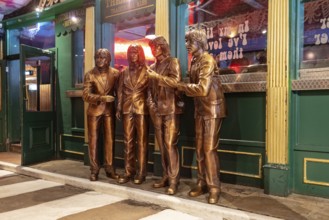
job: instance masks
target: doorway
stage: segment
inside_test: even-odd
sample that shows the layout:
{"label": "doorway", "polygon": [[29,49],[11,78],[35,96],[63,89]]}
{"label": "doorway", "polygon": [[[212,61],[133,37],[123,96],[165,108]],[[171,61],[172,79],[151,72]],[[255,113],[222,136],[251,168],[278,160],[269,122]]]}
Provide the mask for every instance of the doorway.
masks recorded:
{"label": "doorway", "polygon": [[[7,127],[8,133],[6,140],[7,149],[2,151],[7,151],[11,153],[9,158],[15,158],[12,154],[13,153],[20,158],[21,165],[26,165],[49,160],[55,157],[55,108],[54,101],[55,97],[54,86],[54,52],[24,45],[20,45],[20,58],[8,61],[8,91],[7,95],[8,99]],[[1,76],[7,75],[2,72]]]}

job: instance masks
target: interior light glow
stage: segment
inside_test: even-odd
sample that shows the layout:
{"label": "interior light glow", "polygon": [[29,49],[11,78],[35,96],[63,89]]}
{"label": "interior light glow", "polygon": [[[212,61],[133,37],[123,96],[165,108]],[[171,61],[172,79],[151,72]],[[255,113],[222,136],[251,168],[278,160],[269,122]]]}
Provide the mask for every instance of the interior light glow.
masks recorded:
{"label": "interior light glow", "polygon": [[28,88],[29,88],[29,90],[33,91],[37,90],[37,84],[30,84]]}
{"label": "interior light glow", "polygon": [[147,35],[144,37],[150,40],[152,40],[156,38],[156,35],[152,34],[154,35]]}
{"label": "interior light glow", "polygon": [[[129,43],[115,43],[115,49],[114,47],[115,54],[123,53],[126,54],[129,46],[131,45],[131,43],[127,44]],[[149,46],[145,45],[141,45],[144,51],[145,56],[147,60],[153,60],[154,58],[151,50]]]}
{"label": "interior light glow", "polygon": [[308,52],[310,53],[307,53],[306,57],[307,55],[307,59],[312,60],[315,58],[315,54],[312,52]]}

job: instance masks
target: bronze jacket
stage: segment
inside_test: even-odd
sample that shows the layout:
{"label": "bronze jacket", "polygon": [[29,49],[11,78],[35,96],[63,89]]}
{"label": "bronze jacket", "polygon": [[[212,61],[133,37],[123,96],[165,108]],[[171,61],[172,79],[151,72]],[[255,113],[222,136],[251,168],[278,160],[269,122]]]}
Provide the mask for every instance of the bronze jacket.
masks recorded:
{"label": "bronze jacket", "polygon": [[226,116],[226,104],[222,86],[220,81],[218,75],[219,70],[216,62],[211,55],[206,52],[204,52],[198,59],[192,60],[190,74],[190,83],[184,85],[183,88],[187,96],[194,97],[195,112],[195,116],[200,116],[206,119],[215,118],[222,118]]}
{"label": "bronze jacket", "polygon": [[121,74],[118,89],[118,98],[117,111],[122,111],[122,114],[127,114],[132,113],[146,115],[144,114],[148,114],[147,99],[148,78],[146,72],[146,68],[145,66],[140,70],[138,78],[136,82],[132,82],[132,80],[129,71],[129,67]]}
{"label": "bronze jacket", "polygon": [[108,115],[114,115],[114,102],[106,103],[100,101],[100,97],[106,95],[110,95],[114,96],[116,85],[120,75],[119,71],[109,66],[109,72],[107,76],[106,80],[102,79],[102,78],[97,68],[96,67],[86,73],[84,79],[83,100],[89,104],[87,111],[87,115],[93,116]]}
{"label": "bronze jacket", "polygon": [[179,62],[177,58],[167,57],[163,61],[159,63],[155,63],[150,66],[151,69],[159,74],[158,79],[150,79],[148,94],[148,101],[149,110],[154,112],[160,115],[181,114],[183,110],[183,103],[179,95],[179,91],[171,86],[177,84],[181,79],[181,73],[180,66]]}

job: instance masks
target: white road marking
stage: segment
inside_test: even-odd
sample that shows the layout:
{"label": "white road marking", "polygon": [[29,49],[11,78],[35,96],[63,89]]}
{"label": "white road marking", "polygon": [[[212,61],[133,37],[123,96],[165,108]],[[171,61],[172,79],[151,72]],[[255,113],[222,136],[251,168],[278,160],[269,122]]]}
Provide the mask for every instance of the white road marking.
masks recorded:
{"label": "white road marking", "polygon": [[4,198],[6,197],[13,196],[21,194],[35,191],[52,187],[63,185],[64,184],[61,184],[44,180],[32,180],[34,181],[29,181],[18,183],[7,185],[1,186],[0,189],[0,198]]}
{"label": "white road marking", "polygon": [[68,197],[62,199],[56,200],[33,206],[8,212],[0,213],[0,220],[23,220],[25,219],[30,220],[53,220],[70,215],[91,209],[103,206],[124,200],[118,197],[99,193],[91,191],[81,194]]}
{"label": "white road marking", "polygon": [[13,176],[18,174],[8,171],[4,170],[0,170],[0,178],[2,177]]}
{"label": "white road marking", "polygon": [[148,216],[141,219],[139,220],[166,220],[171,219],[188,220],[202,220],[201,218],[190,215],[182,212],[169,209],[167,209],[153,215]]}

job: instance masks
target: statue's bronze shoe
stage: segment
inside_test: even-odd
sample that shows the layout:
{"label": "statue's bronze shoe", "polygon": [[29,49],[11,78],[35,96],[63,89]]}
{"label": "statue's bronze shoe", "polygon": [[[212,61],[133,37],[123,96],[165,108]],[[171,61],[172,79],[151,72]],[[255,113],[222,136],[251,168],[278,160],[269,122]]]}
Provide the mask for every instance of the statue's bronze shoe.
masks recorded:
{"label": "statue's bronze shoe", "polygon": [[210,204],[216,204],[218,202],[219,198],[220,192],[211,192],[210,190],[208,200],[209,205]]}
{"label": "statue's bronze shoe", "polygon": [[118,183],[123,184],[128,182],[129,180],[130,182],[131,176],[125,175],[122,176],[117,179],[117,181]]}
{"label": "statue's bronze shoe", "polygon": [[108,178],[117,179],[119,178],[119,175],[114,172],[115,171],[107,172],[106,170],[106,175]]}
{"label": "statue's bronze shoe", "polygon": [[153,184],[153,188],[160,188],[169,186],[169,183],[168,178],[162,178],[162,179],[157,181]]}
{"label": "statue's bronze shoe", "polygon": [[166,190],[166,192],[168,195],[172,195],[176,194],[178,188],[178,184],[170,184],[169,188]]}
{"label": "statue's bronze shoe", "polygon": [[90,181],[97,181],[98,179],[98,175],[99,174],[91,173],[90,177]]}
{"label": "statue's bronze shoe", "polygon": [[145,177],[143,176],[135,176],[134,181],[135,184],[141,184],[145,181]]}
{"label": "statue's bronze shoe", "polygon": [[192,189],[189,193],[189,196],[194,197],[195,197],[199,196],[208,192],[208,189],[206,185],[197,185],[196,187]]}
{"label": "statue's bronze shoe", "polygon": [[114,171],[116,170],[112,167],[114,166],[106,165],[104,167],[106,175],[108,178],[117,179],[119,178],[119,175]]}

